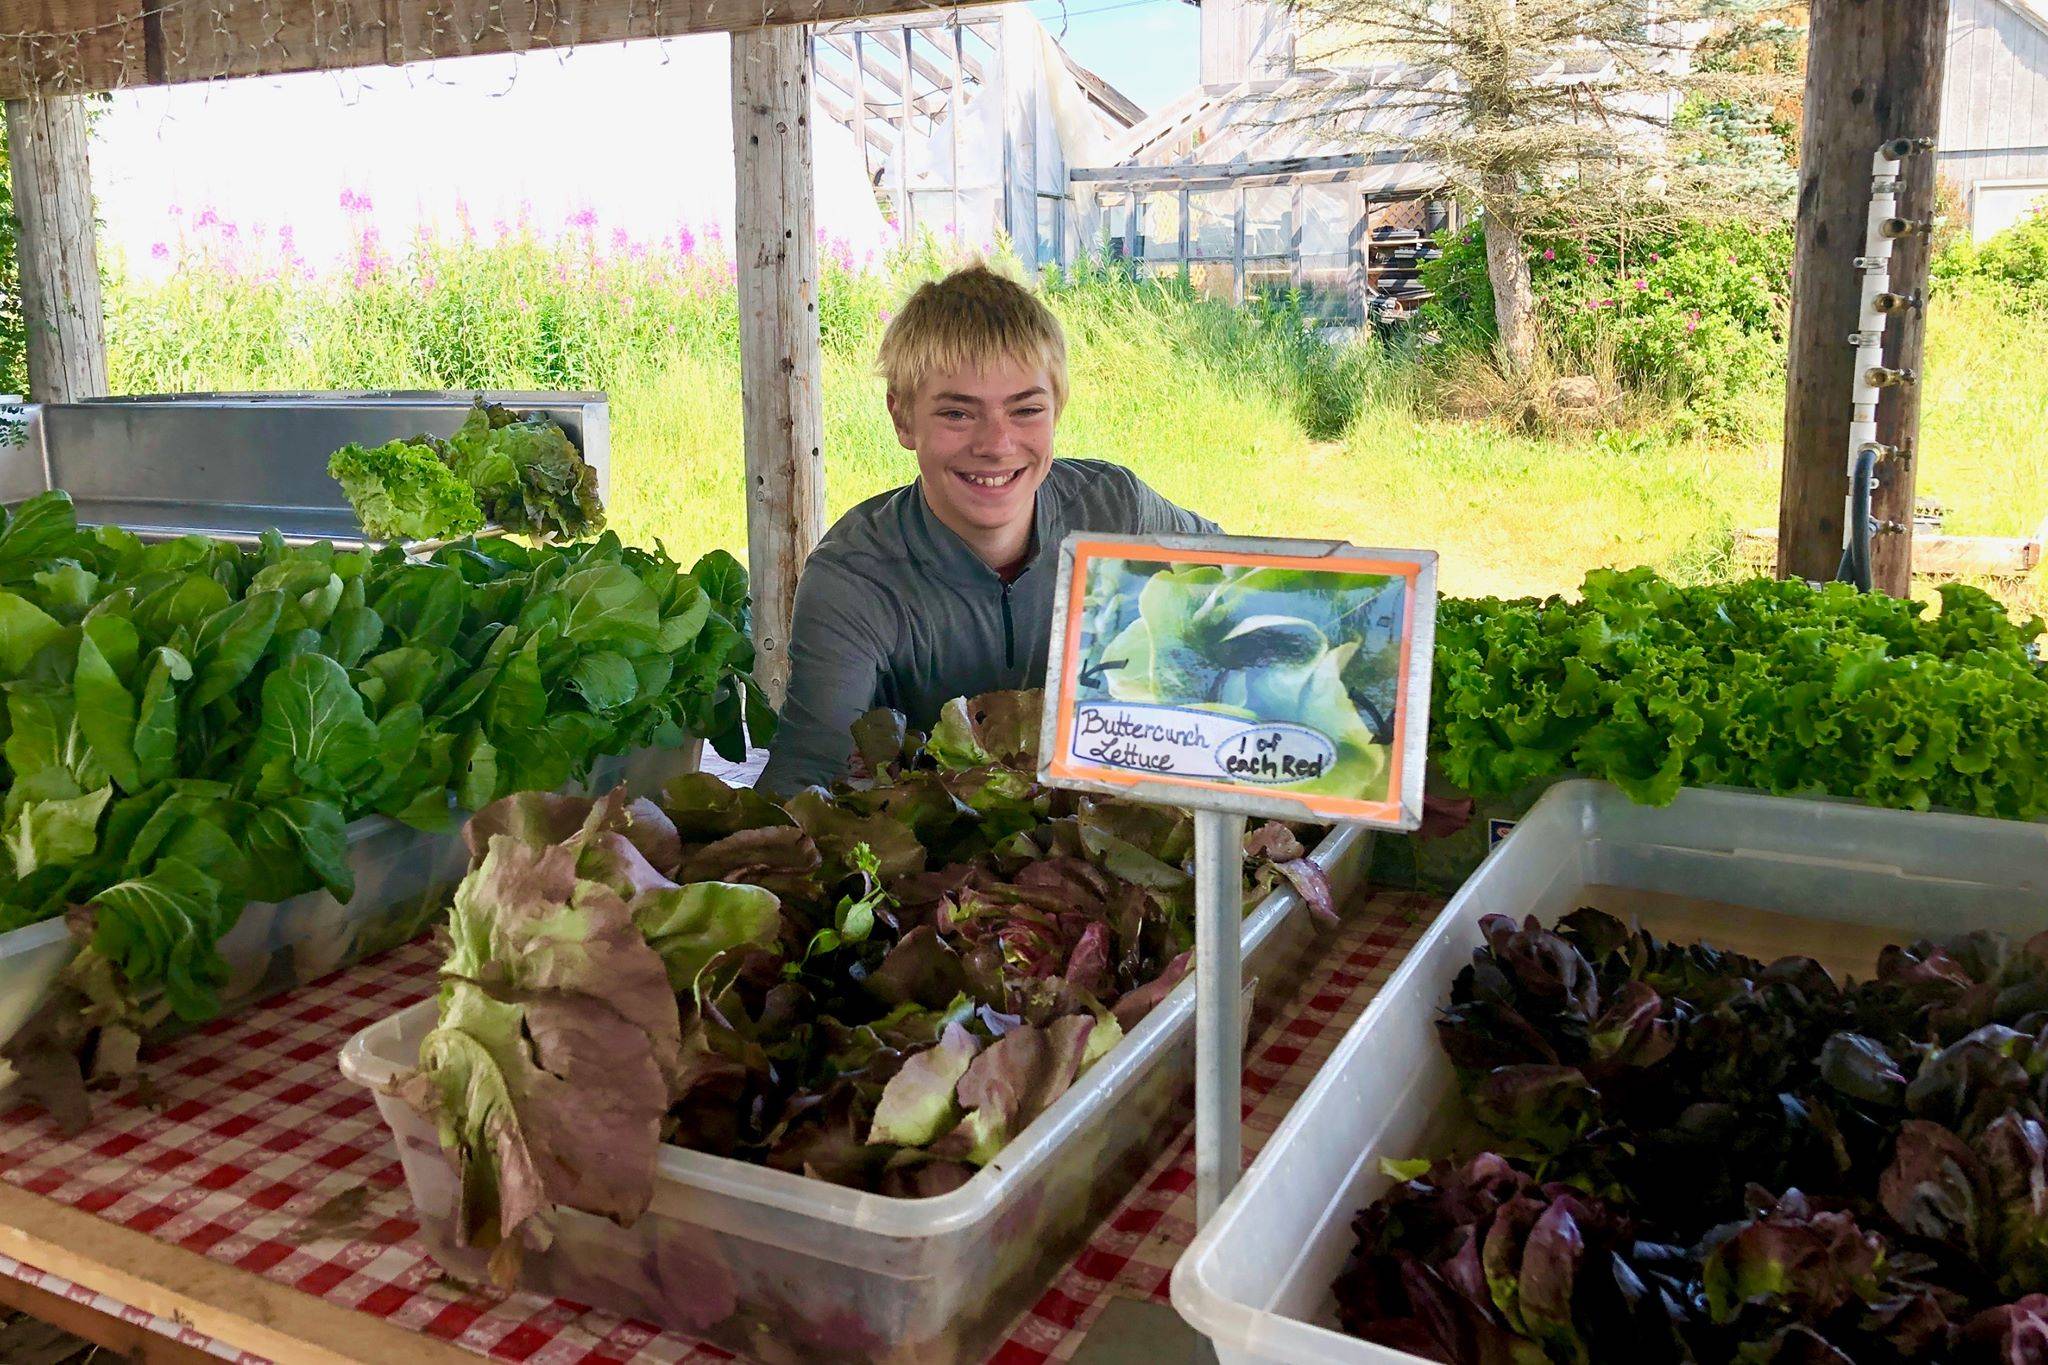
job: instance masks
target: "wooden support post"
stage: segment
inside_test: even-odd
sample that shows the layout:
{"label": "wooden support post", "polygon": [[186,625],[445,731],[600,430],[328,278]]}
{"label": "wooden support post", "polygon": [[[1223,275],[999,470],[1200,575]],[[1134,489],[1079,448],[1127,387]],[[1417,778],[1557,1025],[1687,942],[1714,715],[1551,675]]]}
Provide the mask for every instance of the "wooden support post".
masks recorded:
{"label": "wooden support post", "polygon": [[[1877,534],[1872,543],[1873,589],[1901,598],[1909,595],[1913,561],[1914,498],[1924,380],[1891,392],[1878,407],[1877,440],[1899,451],[1901,457],[1879,463],[1877,489],[1872,496],[1872,517],[1880,526],[1895,525],[1903,529]],[[1911,49],[1910,63],[1925,74],[1902,87],[1902,107],[1896,115],[1904,135],[1938,137],[1948,42],[1949,0],[1928,0],[1906,36]],[[1927,297],[1932,253],[1931,228],[1940,173],[1934,154],[1918,154],[1902,164],[1897,214],[1910,221],[1930,224],[1930,230],[1895,242],[1892,269],[1894,292]],[[1924,309],[1894,316],[1888,326],[1884,352],[1886,366],[1924,374],[1925,324]]]}
{"label": "wooden support post", "polygon": [[733,33],[731,55],[736,190],[735,213],[749,547],[757,676],[779,706],[788,678],[788,636],[799,572],[824,530],[820,333],[816,304],[817,273],[812,164],[811,93],[806,30],[792,26]]}
{"label": "wooden support post", "polygon": [[[1886,139],[1936,134],[1950,0],[1812,0],[1805,98],[1780,513],[1778,570],[1781,576],[1832,579],[1841,558],[1854,352],[1848,337],[1858,324],[1861,280],[1853,262],[1864,250],[1873,156]],[[1892,461],[1881,472],[1884,490],[1872,511],[1911,526],[1912,473]],[[1910,530],[1882,537],[1873,554],[1884,590],[1903,592],[1910,553]],[[1926,218],[1932,210],[1932,159],[1922,156],[1906,161],[1902,216]],[[1917,430],[1918,396],[1902,409],[1898,390],[1889,390],[1880,405],[1880,438],[1895,443]],[[1901,293],[1925,285],[1927,254],[1925,240],[1895,247],[1893,278]],[[1902,330],[1894,317],[1886,354],[1917,368],[1921,328]]]}
{"label": "wooden support post", "polygon": [[908,30],[903,33],[901,76],[901,117],[902,134],[898,144],[897,180],[899,191],[899,228],[902,241],[907,247],[912,241],[916,227],[908,165],[914,128],[915,108],[915,74]]}
{"label": "wooden support post", "polygon": [[20,223],[18,263],[28,346],[29,398],[37,402],[67,402],[108,392],[100,279],[96,254],[85,101],[77,96],[51,96],[7,100],[5,114],[16,214]]}

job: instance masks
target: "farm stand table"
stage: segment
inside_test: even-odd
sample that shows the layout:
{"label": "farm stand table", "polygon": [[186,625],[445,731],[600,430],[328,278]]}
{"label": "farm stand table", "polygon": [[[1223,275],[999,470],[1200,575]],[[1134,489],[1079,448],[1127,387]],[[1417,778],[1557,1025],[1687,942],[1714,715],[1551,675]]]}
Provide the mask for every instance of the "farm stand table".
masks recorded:
{"label": "farm stand table", "polygon": [[[148,1068],[155,1093],[109,1101],[86,1134],[66,1140],[43,1117],[21,1110],[0,1119],[0,1254],[1,1300],[35,1311],[23,1286],[86,1310],[59,1324],[132,1352],[138,1325],[181,1353],[140,1355],[145,1360],[440,1362],[484,1358],[563,1365],[690,1365],[733,1357],[671,1333],[536,1295],[499,1293],[451,1281],[421,1247],[399,1165],[369,1095],[341,1078],[334,1056],[354,1031],[432,993],[437,954],[424,939],[173,1043]],[[1096,1318],[1116,1299],[1164,1306],[1170,1269],[1192,1234],[1192,1148],[1185,1132],[1013,1329],[991,1365],[1074,1360]],[[1248,1051],[1245,1078],[1248,1158],[1259,1147],[1439,903],[1403,893],[1355,903],[1298,990]],[[1104,1335],[1129,1326],[1132,1304],[1119,1303]]]}

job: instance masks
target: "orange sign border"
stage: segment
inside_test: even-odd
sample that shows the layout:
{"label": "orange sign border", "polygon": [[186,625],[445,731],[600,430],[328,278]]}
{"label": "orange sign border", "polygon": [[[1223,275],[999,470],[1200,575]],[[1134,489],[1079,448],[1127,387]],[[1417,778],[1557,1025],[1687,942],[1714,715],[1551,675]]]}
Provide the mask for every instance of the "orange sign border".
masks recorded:
{"label": "orange sign border", "polygon": [[[1067,600],[1059,604],[1065,617],[1054,747],[1042,770],[1050,778],[1129,790],[1147,783],[1164,783],[1178,788],[1212,791],[1241,799],[1262,793],[1333,821],[1397,825],[1403,822],[1402,794],[1410,710],[1411,666],[1417,601],[1423,561],[1382,559],[1358,555],[1295,555],[1225,550],[1191,551],[1139,543],[1079,538],[1073,541]],[[1159,779],[1105,766],[1071,762],[1068,757],[1078,685],[1080,627],[1089,567],[1094,560],[1108,558],[1154,562],[1381,574],[1404,579],[1404,619],[1388,782],[1389,800],[1377,801],[1299,794],[1224,781],[1176,776]]]}

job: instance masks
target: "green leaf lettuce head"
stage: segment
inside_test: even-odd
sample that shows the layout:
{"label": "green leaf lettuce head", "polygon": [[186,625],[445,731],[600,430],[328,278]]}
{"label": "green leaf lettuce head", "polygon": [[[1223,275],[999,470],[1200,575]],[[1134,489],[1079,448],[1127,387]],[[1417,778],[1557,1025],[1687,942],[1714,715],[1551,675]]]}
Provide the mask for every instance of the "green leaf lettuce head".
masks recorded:
{"label": "green leaf lettuce head", "polygon": [[582,458],[561,427],[544,413],[516,414],[510,409],[478,399],[462,425],[447,442],[448,460],[455,473],[474,489],[486,519],[511,531],[545,539],[570,539],[593,534],[604,528],[604,511],[598,495],[596,470]]}
{"label": "green leaf lettuce head", "polygon": [[369,538],[386,541],[444,539],[466,535],[480,529],[485,522],[476,491],[447,466],[429,445],[396,439],[374,448],[352,442],[332,454],[327,472],[338,481]]}
{"label": "green leaf lettuce head", "polygon": [[[377,814],[429,829],[450,829],[457,809],[584,778],[598,757],[705,736],[726,749],[744,749],[751,648],[732,617],[745,618],[745,577],[729,559],[707,560],[708,586],[659,551],[623,546],[614,535],[566,547],[497,540],[451,545],[422,560],[398,550],[341,551],[328,544],[289,546],[273,532],[248,547],[194,536],[149,545],[119,528],[80,531],[69,500],[60,494],[31,499],[0,527],[0,931],[87,909],[91,943],[65,981],[89,996],[96,1020],[140,1031],[170,1012],[196,1022],[219,1012],[223,993],[245,989],[216,947],[249,902],[280,902],[320,890],[345,903],[355,893],[348,829]],[[802,886],[813,873],[791,849],[731,848],[693,881],[717,881],[767,859],[784,884]],[[731,905],[678,907],[674,940],[693,943],[732,914],[755,926],[764,918],[750,890]]]}
{"label": "green leaf lettuce head", "polygon": [[2048,814],[2048,673],[2030,651],[2044,628],[2040,619],[2014,620],[1986,593],[1961,584],[1942,585],[1940,609],[1848,587],[1762,579],[1684,588],[1635,568],[1589,573],[1578,600],[1446,600],[1439,609],[1431,726],[1431,758],[1453,785],[1477,796],[1501,795],[1567,772],[1607,779],[1644,804],[1668,804],[1682,786],[1731,785],[1782,795],[1822,793],[1907,809],[1941,808],[2025,820]]}

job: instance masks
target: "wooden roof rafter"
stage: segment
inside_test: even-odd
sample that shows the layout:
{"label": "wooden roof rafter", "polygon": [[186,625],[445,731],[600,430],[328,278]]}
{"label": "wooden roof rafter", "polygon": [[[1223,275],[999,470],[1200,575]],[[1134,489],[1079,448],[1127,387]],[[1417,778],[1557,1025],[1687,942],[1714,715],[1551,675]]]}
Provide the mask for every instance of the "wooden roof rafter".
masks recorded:
{"label": "wooden roof rafter", "polygon": [[581,45],[801,24],[840,23],[893,14],[942,23],[964,4],[985,4],[989,0],[662,0],[16,0],[0,8],[0,98],[87,93],[129,87],[406,64],[454,57],[558,49]]}

